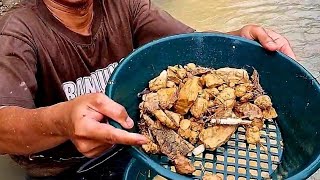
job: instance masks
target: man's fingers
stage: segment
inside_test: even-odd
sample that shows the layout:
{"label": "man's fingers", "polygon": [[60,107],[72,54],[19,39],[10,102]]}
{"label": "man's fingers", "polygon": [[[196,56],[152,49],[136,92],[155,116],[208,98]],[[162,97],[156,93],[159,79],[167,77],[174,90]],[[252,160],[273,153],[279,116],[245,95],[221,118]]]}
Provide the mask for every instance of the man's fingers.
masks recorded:
{"label": "man's fingers", "polygon": [[115,128],[109,125],[110,126],[107,126],[109,130],[109,133],[103,138],[107,140],[105,141],[113,144],[117,144],[134,145],[140,145],[148,143],[148,139],[144,136],[140,134],[132,133],[127,132],[127,131]]}
{"label": "man's fingers", "polygon": [[263,29],[265,28],[255,25],[247,25],[240,29],[241,30],[233,31],[229,32],[229,34],[236,35],[252,40],[258,41],[264,48],[270,51],[275,51],[277,50],[289,56],[294,59],[296,59],[296,56],[295,56],[291,47],[288,40],[279,34],[278,34],[273,31],[268,29]]}
{"label": "man's fingers", "polygon": [[263,27],[256,26],[252,26],[250,31],[250,35],[254,40],[258,40],[260,42],[263,47],[271,51],[275,51],[277,50],[285,54],[294,59],[296,59],[296,57],[289,43],[289,41],[279,34],[274,32],[274,31],[268,29],[264,29]]}
{"label": "man's fingers", "polygon": [[287,55],[292,58],[292,59],[297,60],[295,55],[292,49],[289,44],[287,44],[283,46],[280,50],[281,52]]}
{"label": "man's fingers", "polygon": [[113,145],[109,144],[105,144],[105,145],[97,147],[93,149],[89,152],[85,154],[84,155],[89,158],[93,158],[97,157],[107,150],[111,148]]}
{"label": "man's fingers", "polygon": [[274,39],[274,40],[277,45],[277,47],[280,47],[276,50],[278,50],[283,53],[294,59],[296,59],[296,57],[294,53],[288,40],[282,36],[275,32],[271,30],[267,29],[266,30],[266,31],[271,38]]}
{"label": "man's fingers", "polygon": [[92,107],[89,107],[111,118],[121,124],[124,128],[128,129],[132,128],[134,124],[133,120],[129,117],[124,107],[117,103],[112,100],[103,94],[96,94],[95,98],[93,98]]}
{"label": "man's fingers", "polygon": [[88,111],[89,110],[87,115],[86,116],[99,121],[101,122],[105,116],[99,112],[94,109],[93,109],[90,107],[88,107]]}
{"label": "man's fingers", "polygon": [[91,121],[93,122],[88,123],[86,132],[92,139],[94,139],[110,144],[114,144],[135,145],[140,145],[148,143],[148,139],[144,136],[140,134],[132,133],[130,133],[124,130],[118,129],[108,124],[102,123],[100,123],[96,121]]}
{"label": "man's fingers", "polygon": [[252,26],[250,31],[249,29],[250,36],[255,40],[259,41],[263,47],[271,51],[273,51],[280,50],[280,49],[274,40],[267,32],[264,28],[257,26],[253,26]]}

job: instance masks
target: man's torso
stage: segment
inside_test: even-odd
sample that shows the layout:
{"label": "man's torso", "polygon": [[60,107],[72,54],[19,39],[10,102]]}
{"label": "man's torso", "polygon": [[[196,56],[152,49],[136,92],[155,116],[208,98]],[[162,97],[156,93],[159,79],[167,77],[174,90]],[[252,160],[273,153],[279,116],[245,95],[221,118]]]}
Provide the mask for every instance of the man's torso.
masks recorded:
{"label": "man's torso", "polygon": [[[83,36],[71,31],[52,16],[41,0],[32,0],[24,2],[20,7],[8,14],[0,23],[1,34],[5,49],[10,53],[8,55],[0,49],[0,55],[9,56],[12,61],[0,61],[0,68],[6,68],[11,70],[4,70],[17,75],[17,77],[8,77],[8,79],[23,79],[18,88],[6,82],[8,87],[1,89],[7,100],[0,100],[2,105],[16,105],[31,108],[42,107],[73,99],[84,94],[98,92],[104,92],[109,77],[119,61],[126,56],[136,47],[154,39],[167,35],[179,33],[192,32],[191,28],[175,21],[168,15],[155,9],[151,10],[140,10],[149,8],[149,2],[145,0],[140,1],[124,0],[98,0],[94,2],[94,18],[92,26],[92,36]],[[81,160],[82,155],[78,153],[72,143],[68,142],[57,147],[30,157],[20,156],[13,156],[13,158],[26,168],[31,175],[49,175],[54,174]],[[30,98],[20,99],[21,93]],[[15,57],[23,56],[23,63]],[[154,27],[158,23],[160,28]],[[160,29],[158,33],[153,29]],[[139,18],[132,16],[136,14]],[[30,73],[21,73],[25,71]]]}

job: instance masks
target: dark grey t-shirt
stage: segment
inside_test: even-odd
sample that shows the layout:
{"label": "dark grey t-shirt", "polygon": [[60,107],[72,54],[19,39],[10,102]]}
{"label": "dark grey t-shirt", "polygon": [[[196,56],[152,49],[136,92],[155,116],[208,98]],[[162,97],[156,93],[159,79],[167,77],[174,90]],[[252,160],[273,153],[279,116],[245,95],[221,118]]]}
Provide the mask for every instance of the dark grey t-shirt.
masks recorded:
{"label": "dark grey t-shirt", "polygon": [[[41,0],[27,0],[0,19],[0,106],[14,105],[29,108],[34,108],[48,106],[77,97],[86,93],[103,92],[109,77],[118,62],[136,48],[155,39],[170,35],[194,32],[193,29],[176,20],[167,13],[154,6],[149,0],[94,0],[94,18],[91,36],[83,36],[73,32],[68,29],[56,19],[52,15]],[[71,166],[79,160],[74,159],[60,162],[54,161],[80,155],[71,143],[67,142],[57,147],[38,154],[45,157],[41,159],[32,159],[22,156],[12,156],[16,161],[27,169],[30,175],[43,176],[54,175]]]}

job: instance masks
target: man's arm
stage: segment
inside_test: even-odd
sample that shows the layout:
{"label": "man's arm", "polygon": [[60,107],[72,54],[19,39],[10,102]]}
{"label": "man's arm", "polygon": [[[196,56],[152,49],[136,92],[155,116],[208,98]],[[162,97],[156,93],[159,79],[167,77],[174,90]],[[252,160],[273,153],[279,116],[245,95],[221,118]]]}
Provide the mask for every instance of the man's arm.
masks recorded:
{"label": "man's arm", "polygon": [[269,29],[267,29],[257,25],[247,25],[242,28],[241,29],[229,32],[227,33],[232,35],[239,36],[249,39],[258,41],[265,48],[271,51],[275,51],[277,50],[287,55],[293,59],[297,59],[293,51],[289,42],[286,38],[279,34]]}
{"label": "man's arm", "polygon": [[240,36],[248,39],[257,41],[265,48],[271,51],[275,51],[277,50],[287,55],[293,59],[297,59],[293,51],[289,42],[286,38],[275,32],[269,29],[264,28],[260,26],[254,25],[247,25],[242,28],[238,30],[228,32],[224,33],[212,30],[206,31],[203,33],[215,33],[228,34],[236,36]]}
{"label": "man's arm", "polygon": [[149,142],[143,135],[127,132],[127,131],[115,128],[108,124],[99,122],[106,116],[111,118],[118,122],[126,129],[133,127],[133,121],[128,115],[124,107],[113,101],[103,94],[98,93],[96,94],[89,94],[78,97],[73,100],[42,108],[34,109],[28,109],[17,107],[7,107],[0,109],[0,154],[13,154],[26,155],[31,154],[52,148],[70,139],[81,153],[88,157],[94,157],[99,155],[114,144],[141,145]]}
{"label": "man's arm", "polygon": [[[143,136],[138,134],[130,133],[124,130],[117,129],[108,124],[99,122],[106,116],[118,121],[124,128],[132,128],[133,122],[123,107],[113,101],[103,94],[90,94],[81,96],[69,101],[42,108],[35,108],[33,100],[37,86],[35,75],[35,61],[32,52],[24,42],[19,40],[12,40],[11,44],[19,45],[20,49],[11,47],[0,49],[0,105],[2,108],[0,110],[0,154],[15,154],[26,155],[42,151],[56,146],[70,139],[80,152],[88,157],[93,157],[99,155],[114,144],[119,144],[138,145],[147,143],[147,139]],[[1,42],[7,45],[4,40]]]}
{"label": "man's arm", "polygon": [[73,100],[50,106],[37,109],[34,100],[38,90],[38,85],[36,77],[37,71],[37,49],[30,34],[24,24],[20,26],[7,28],[6,24],[10,24],[9,19],[0,19],[0,85],[0,116],[0,154],[14,154],[26,155],[42,151],[56,146],[68,140],[72,142],[81,153],[88,157],[93,157],[100,154],[114,144],[119,144],[138,145],[146,143],[147,139],[143,136],[138,134],[130,133],[124,130],[117,129],[105,123],[99,123],[106,116],[118,121],[125,128],[130,128],[134,125],[132,119],[128,117],[126,110],[120,105],[114,102],[103,94],[91,94],[78,97]]}
{"label": "man's arm", "polygon": [[22,155],[35,153],[52,148],[66,141],[68,138],[64,132],[62,131],[63,127],[61,120],[65,119],[63,112],[63,104],[56,104],[56,105],[48,107],[36,109],[29,109],[18,107],[4,107],[0,109],[0,153],[3,154],[11,154]]}

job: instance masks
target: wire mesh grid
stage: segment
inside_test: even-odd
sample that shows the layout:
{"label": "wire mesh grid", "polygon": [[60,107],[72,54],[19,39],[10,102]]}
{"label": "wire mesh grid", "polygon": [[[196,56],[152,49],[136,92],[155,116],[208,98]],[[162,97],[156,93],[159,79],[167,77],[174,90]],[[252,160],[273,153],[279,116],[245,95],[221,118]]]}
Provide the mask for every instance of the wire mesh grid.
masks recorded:
{"label": "wire mesh grid", "polygon": [[[213,173],[218,175],[224,180],[233,180],[235,179],[240,180],[263,179],[267,179],[277,167],[279,165],[283,151],[283,145],[280,131],[276,123],[271,120],[267,120],[261,132],[261,145],[250,145],[245,142],[245,130],[243,127],[239,127],[235,133],[226,144],[213,151],[208,150],[197,156],[191,154],[187,155],[197,169],[190,178],[199,179],[206,173]],[[151,158],[160,163],[162,166],[175,172],[175,169],[166,156],[160,155],[152,155]],[[140,180],[153,179],[164,179],[148,169],[147,171],[140,171],[136,179]]]}

